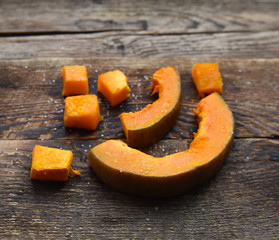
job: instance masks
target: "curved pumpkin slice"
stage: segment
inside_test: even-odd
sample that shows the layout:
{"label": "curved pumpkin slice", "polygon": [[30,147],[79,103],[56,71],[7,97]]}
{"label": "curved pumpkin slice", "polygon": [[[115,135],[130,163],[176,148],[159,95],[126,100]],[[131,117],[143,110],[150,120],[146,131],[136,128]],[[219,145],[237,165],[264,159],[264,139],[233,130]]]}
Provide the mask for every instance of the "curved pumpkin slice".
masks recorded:
{"label": "curved pumpkin slice", "polygon": [[156,142],[164,137],[164,136],[174,125],[177,119],[180,110],[181,100],[181,95],[180,78],[178,73],[174,67],[166,67],[157,71],[153,76],[153,81],[149,89],[153,89],[153,94],[158,92],[159,97],[156,101],[137,112],[123,113],[120,116],[124,131],[129,145],[133,147],[139,147],[149,145]]}
{"label": "curved pumpkin slice", "polygon": [[176,153],[160,158],[156,158],[140,151],[129,147],[124,143],[118,140],[109,140],[91,149],[89,155],[89,163],[99,178],[109,185],[121,191],[137,195],[153,197],[166,197],[181,194],[203,182],[214,175],[222,165],[225,158],[231,148],[234,132],[234,122],[232,113],[226,104],[218,93],[213,93],[200,101],[194,111],[197,115],[199,120],[199,128],[188,150]]}

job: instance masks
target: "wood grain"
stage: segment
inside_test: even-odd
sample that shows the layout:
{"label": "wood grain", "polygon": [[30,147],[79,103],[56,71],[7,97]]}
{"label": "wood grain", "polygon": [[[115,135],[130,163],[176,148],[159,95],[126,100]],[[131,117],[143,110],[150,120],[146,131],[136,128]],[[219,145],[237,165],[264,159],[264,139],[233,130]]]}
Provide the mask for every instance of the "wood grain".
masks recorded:
{"label": "wood grain", "polygon": [[44,58],[63,58],[72,57],[77,58],[100,57],[139,57],[143,58],[150,57],[205,57],[228,58],[278,58],[279,54],[278,41],[279,43],[279,31],[248,32],[244,33],[239,32],[221,33],[179,34],[158,34],[160,35],[135,33],[130,31],[119,32],[118,31],[89,34],[79,34],[75,35],[71,34],[9,37],[0,38],[0,59],[15,59]]}
{"label": "wood grain", "polygon": [[[279,168],[279,140],[259,139],[235,139],[232,151],[225,164],[215,178],[189,193],[182,196],[164,200],[155,200],[134,197],[117,192],[104,184],[96,177],[89,167],[87,160],[88,150],[102,140],[46,140],[42,141],[34,140],[0,140],[1,149],[0,156],[1,208],[0,235],[1,239],[15,238],[32,239],[50,239],[54,238],[65,239],[73,238],[116,239],[124,238],[131,239],[179,239],[190,238],[217,239],[221,236],[225,239],[276,239],[279,221],[278,208],[278,194]],[[33,181],[29,178],[31,163],[31,154],[35,144],[72,150],[74,154],[73,167],[81,171],[82,177],[75,177],[62,184]],[[163,140],[144,151],[156,155],[171,153],[177,150],[184,150],[191,140]]]}
{"label": "wood grain", "polygon": [[[279,2],[272,0],[243,1],[235,0],[158,1],[154,0],[134,1],[89,0],[77,1],[66,0],[46,1],[20,0],[0,0],[0,7],[0,217],[0,239],[278,239],[279,211],[279,154],[279,111],[278,107],[279,51]],[[117,192],[101,182],[89,167],[87,157],[89,149],[108,139],[125,139],[118,115],[124,111],[134,111],[155,100],[145,88],[151,84],[150,76],[159,68],[168,65],[176,66],[181,73],[183,97],[181,113],[175,126],[165,138],[152,146],[140,150],[158,157],[184,150],[188,147],[197,128],[197,120],[192,111],[199,99],[191,77],[191,65],[201,62],[218,62],[224,81],[223,97],[233,112],[236,124],[236,138],[230,155],[220,172],[212,179],[195,190],[176,198],[155,200],[135,197]],[[91,93],[97,94],[104,120],[95,131],[65,129],[63,123],[64,102],[61,95],[62,85],[61,72],[63,65],[79,64],[87,66]],[[35,144],[72,150],[74,155],[73,167],[81,171],[82,177],[72,178],[62,184],[30,180],[31,156]],[[125,72],[128,77],[132,93],[129,99],[115,108],[110,107],[105,98],[96,91],[98,74],[117,68]]]}
{"label": "wood grain", "polygon": [[[135,111],[154,101],[156,97],[151,97],[150,92],[146,89],[151,83],[150,77],[159,68],[169,65],[176,66],[180,73],[182,81],[182,89],[183,97],[181,111],[177,123],[173,129],[166,138],[192,138],[193,134],[197,129],[197,120],[192,111],[199,100],[196,90],[191,78],[191,68],[193,64],[204,62],[219,62],[224,82],[224,90],[223,97],[233,112],[236,123],[236,138],[259,137],[278,137],[279,127],[278,90],[278,82],[279,74],[278,69],[279,59],[229,59],[207,58],[150,58],[146,59],[132,58],[98,59],[75,59],[22,60],[18,61],[0,61],[0,92],[2,99],[0,106],[0,135],[2,139],[97,139],[124,138],[121,122],[118,116],[123,112]],[[73,65],[75,64],[86,65],[88,70],[90,93],[97,94],[100,103],[101,113],[105,120],[100,124],[96,131],[79,130],[70,128],[65,129],[63,122],[64,101],[61,94],[62,88],[62,79],[61,70],[64,65]],[[125,72],[129,79],[129,84],[132,90],[130,98],[116,107],[110,107],[107,101],[97,90],[97,78],[99,74],[114,69],[119,69]]]}
{"label": "wood grain", "polygon": [[157,1],[153,0],[136,2],[127,0],[123,1],[48,1],[38,1],[26,0],[22,1],[14,0],[2,0],[0,7],[0,33],[5,34],[25,33],[72,32],[121,31],[125,30],[140,31],[152,33],[186,33],[209,32],[240,31],[250,31],[279,30],[278,16],[279,10],[279,5],[277,1],[268,1],[262,0],[256,1],[232,1],[226,0],[221,2],[216,0],[212,1],[201,0],[197,1]]}

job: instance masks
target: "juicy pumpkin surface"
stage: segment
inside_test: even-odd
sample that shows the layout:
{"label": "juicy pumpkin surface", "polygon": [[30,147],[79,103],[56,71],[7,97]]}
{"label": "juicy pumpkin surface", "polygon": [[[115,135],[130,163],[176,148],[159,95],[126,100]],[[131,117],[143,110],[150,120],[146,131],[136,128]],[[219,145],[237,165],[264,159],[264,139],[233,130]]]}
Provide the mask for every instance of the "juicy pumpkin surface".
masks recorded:
{"label": "juicy pumpkin surface", "polygon": [[199,124],[198,132],[194,135],[194,139],[190,145],[188,150],[172,154],[161,158],[157,158],[130,147],[120,140],[109,140],[91,149],[89,155],[89,163],[97,175],[107,184],[121,191],[143,196],[160,197],[167,197],[183,193],[199,184],[215,174],[222,165],[225,157],[228,153],[231,145],[234,133],[234,122],[232,113],[222,98],[218,93],[213,93],[203,99],[198,103],[197,108],[194,112],[198,116]]}
{"label": "juicy pumpkin surface", "polygon": [[181,101],[181,94],[180,77],[178,71],[173,67],[165,67],[154,73],[152,85],[148,88],[153,90],[153,94],[158,93],[158,99],[151,104],[148,105],[139,111],[127,113],[122,113],[120,116],[123,128],[125,134],[129,145],[133,147],[137,147],[149,145],[159,140],[172,128],[175,123],[179,113]]}

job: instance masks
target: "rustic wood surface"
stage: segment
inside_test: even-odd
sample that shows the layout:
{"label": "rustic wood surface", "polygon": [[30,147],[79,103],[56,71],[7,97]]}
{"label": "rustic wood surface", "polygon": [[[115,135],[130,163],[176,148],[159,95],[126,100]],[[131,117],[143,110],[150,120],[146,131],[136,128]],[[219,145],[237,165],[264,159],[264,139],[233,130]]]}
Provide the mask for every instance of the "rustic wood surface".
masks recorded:
{"label": "rustic wood surface", "polygon": [[81,57],[85,58],[92,57],[139,57],[143,58],[150,57],[198,57],[202,56],[207,57],[238,58],[278,58],[279,54],[278,41],[279,43],[279,30],[275,31],[260,32],[210,33],[206,33],[174,35],[146,34],[130,32],[121,32],[117,31],[88,34],[68,35],[62,34],[35,36],[17,36],[0,38],[0,57],[4,59],[48,58],[59,57]]}
{"label": "rustic wood surface", "polygon": [[[0,0],[0,7],[0,212],[0,239],[278,239],[279,233],[279,94],[279,47],[279,2],[262,0],[256,1],[201,0],[195,1],[65,1]],[[152,199],[135,197],[115,191],[101,182],[89,167],[87,157],[89,149],[108,139],[125,139],[119,118],[120,112],[138,110],[156,99],[146,88],[152,83],[149,77],[159,68],[168,65],[176,66],[181,75],[183,97],[181,110],[177,123],[164,139],[153,145],[141,150],[155,156],[162,156],[187,149],[197,128],[197,120],[192,111],[199,99],[191,77],[191,65],[201,62],[219,62],[224,84],[223,97],[233,112],[236,124],[235,139],[231,153],[224,166],[214,178],[189,193],[168,199]],[[65,129],[63,122],[64,101],[61,94],[62,88],[61,70],[63,65],[82,64],[87,66],[91,93],[97,94],[104,119],[95,131]],[[65,183],[53,183],[30,180],[31,156],[35,144],[72,150],[74,155],[73,167],[82,172],[82,177],[71,178]],[[128,78],[132,92],[130,98],[116,107],[110,107],[105,98],[96,90],[98,74],[117,68],[124,71]]]}
{"label": "rustic wood surface", "polygon": [[0,31],[3,34],[34,34],[62,32],[64,33],[109,31],[113,30],[122,31],[128,30],[137,31],[144,31],[152,33],[181,33],[237,31],[255,31],[278,30],[279,25],[278,20],[278,15],[279,7],[277,1],[273,1],[259,0],[256,2],[252,0],[244,1],[238,0],[234,1],[226,0],[222,1],[214,0],[209,1],[205,0],[187,1],[176,0],[174,1],[160,1],[152,0],[135,2],[127,0],[119,1],[108,0],[92,1],[67,1],[63,0],[34,2],[33,0],[1,0]]}

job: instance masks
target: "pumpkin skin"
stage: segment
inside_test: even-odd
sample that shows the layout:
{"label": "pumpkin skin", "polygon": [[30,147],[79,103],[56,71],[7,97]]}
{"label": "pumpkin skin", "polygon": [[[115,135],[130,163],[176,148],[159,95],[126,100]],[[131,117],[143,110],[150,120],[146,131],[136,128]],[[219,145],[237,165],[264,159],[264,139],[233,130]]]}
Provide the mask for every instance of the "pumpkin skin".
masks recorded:
{"label": "pumpkin skin", "polygon": [[146,154],[136,149],[131,148],[123,142],[119,140],[111,140],[104,142],[90,150],[89,155],[89,162],[93,170],[102,181],[114,188],[120,191],[136,195],[151,197],[168,197],[181,194],[195,187],[215,175],[222,165],[230,150],[233,141],[234,131],[234,121],[232,113],[222,98],[218,93],[213,93],[200,101],[194,111],[199,120],[199,127],[198,132],[194,135],[194,139],[190,145],[188,150],[172,154],[161,158],[157,158]]}
{"label": "pumpkin skin", "polygon": [[149,89],[153,89],[153,94],[158,92],[159,97],[156,101],[137,112],[123,113],[120,116],[124,132],[130,147],[143,147],[154,143],[163,138],[175,124],[180,111],[181,99],[181,92],[180,77],[178,71],[173,67],[166,67],[157,71],[153,76],[153,81]]}

